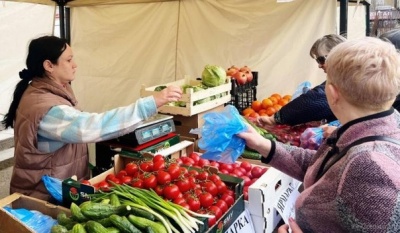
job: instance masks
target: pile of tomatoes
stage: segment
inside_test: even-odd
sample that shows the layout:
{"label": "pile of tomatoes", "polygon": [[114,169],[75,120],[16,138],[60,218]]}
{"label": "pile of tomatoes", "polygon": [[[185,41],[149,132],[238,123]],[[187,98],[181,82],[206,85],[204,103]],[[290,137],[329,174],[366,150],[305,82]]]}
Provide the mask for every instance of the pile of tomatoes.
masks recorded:
{"label": "pile of tomatoes", "polygon": [[[117,184],[127,184],[137,188],[152,189],[160,196],[195,212],[215,215],[215,219],[210,219],[209,224],[211,227],[235,202],[235,193],[231,184],[223,182],[219,175],[214,173],[209,172],[209,169],[198,166],[201,164],[212,164],[207,159],[206,163],[197,153],[193,153],[189,156],[170,160],[161,155],[156,155],[150,160],[136,161],[125,164],[125,167],[116,174],[109,174],[104,180],[93,186],[103,191],[108,191],[111,186]],[[189,167],[195,167],[195,170]]]}

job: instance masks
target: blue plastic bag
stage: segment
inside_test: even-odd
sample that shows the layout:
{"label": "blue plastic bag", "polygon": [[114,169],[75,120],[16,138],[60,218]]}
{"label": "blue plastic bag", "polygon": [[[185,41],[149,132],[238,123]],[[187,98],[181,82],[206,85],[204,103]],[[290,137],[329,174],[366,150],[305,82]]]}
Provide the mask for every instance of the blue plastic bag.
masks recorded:
{"label": "blue plastic bag", "polygon": [[222,112],[214,112],[206,113],[203,117],[205,122],[201,129],[201,134],[202,136],[199,141],[199,148],[206,151],[201,157],[207,159],[229,164],[234,163],[243,152],[245,147],[245,140],[235,135],[248,129],[243,118],[235,107],[231,105],[227,105]]}
{"label": "blue plastic bag", "polygon": [[311,83],[309,81],[305,81],[299,84],[291,98],[292,100],[296,98],[302,94],[306,93],[307,91],[311,89]]}
{"label": "blue plastic bag", "polygon": [[4,209],[17,218],[27,226],[34,230],[35,232],[42,233],[50,233],[51,231],[52,226],[56,225],[58,221],[49,216],[41,213],[41,212],[33,210],[28,210],[23,208],[15,209],[6,206]]}
{"label": "blue plastic bag", "polygon": [[41,177],[47,190],[52,197],[60,203],[64,202],[63,201],[62,192],[62,180],[46,175],[45,175]]}

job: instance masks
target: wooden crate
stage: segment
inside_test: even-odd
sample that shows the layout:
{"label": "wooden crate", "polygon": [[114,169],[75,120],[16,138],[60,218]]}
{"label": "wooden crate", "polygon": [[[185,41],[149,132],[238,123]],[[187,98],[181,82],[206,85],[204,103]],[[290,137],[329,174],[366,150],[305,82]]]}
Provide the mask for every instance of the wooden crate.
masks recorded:
{"label": "wooden crate", "polygon": [[[227,77],[227,83],[221,85],[216,87],[211,87],[201,91],[194,92],[192,88],[188,88],[186,91],[187,93],[182,95],[181,101],[185,102],[187,106],[183,107],[169,105],[165,105],[159,108],[159,113],[187,116],[191,116],[217,107],[223,105],[231,100],[231,96],[230,92],[232,87],[231,80]],[[148,87],[142,86],[140,94],[142,98],[143,97],[149,96],[155,93],[154,89],[159,86],[163,85],[167,86],[172,85],[180,86],[189,85],[196,86],[202,83],[200,80],[191,79],[190,76],[185,76],[185,78],[177,81],[159,85]],[[219,98],[200,104],[193,104],[197,101],[209,97],[211,97],[218,94],[223,94],[223,96]]]}

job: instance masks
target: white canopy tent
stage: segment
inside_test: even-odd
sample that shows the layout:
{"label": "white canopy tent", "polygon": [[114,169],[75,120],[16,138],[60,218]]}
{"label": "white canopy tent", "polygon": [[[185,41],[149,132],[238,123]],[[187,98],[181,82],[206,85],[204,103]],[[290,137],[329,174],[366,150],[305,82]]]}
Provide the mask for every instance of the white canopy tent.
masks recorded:
{"label": "white canopy tent", "polygon": [[[309,55],[309,50],[314,41],[321,36],[338,31],[337,0],[297,0],[285,3],[279,3],[275,0],[120,0],[76,0],[67,3],[71,13],[71,44],[78,67],[73,87],[82,107],[87,111],[99,112],[130,103],[138,98],[142,85],[151,86],[178,80],[189,74],[192,78],[200,77],[205,64],[214,64],[227,68],[232,65],[242,66],[246,65],[259,72],[258,99],[266,97],[273,93],[292,94],[299,83],[308,79],[314,85],[321,83],[326,77]],[[15,84],[19,81],[18,72],[24,68],[27,46],[31,38],[52,33],[56,3],[50,0],[14,1],[1,1],[0,8],[0,79],[0,114],[6,114]],[[363,7],[357,7],[349,11],[349,18],[365,19],[365,11]],[[349,37],[365,36],[365,22],[349,31]]]}

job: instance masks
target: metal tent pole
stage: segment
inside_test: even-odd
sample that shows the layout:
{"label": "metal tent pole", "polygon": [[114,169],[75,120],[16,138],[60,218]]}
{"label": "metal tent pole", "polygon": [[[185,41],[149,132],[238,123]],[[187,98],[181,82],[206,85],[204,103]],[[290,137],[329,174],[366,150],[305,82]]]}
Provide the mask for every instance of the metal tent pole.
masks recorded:
{"label": "metal tent pole", "polygon": [[339,29],[340,35],[347,37],[347,30],[348,16],[347,18],[348,12],[348,0],[340,0],[340,20]]}

